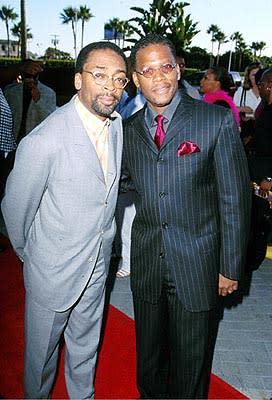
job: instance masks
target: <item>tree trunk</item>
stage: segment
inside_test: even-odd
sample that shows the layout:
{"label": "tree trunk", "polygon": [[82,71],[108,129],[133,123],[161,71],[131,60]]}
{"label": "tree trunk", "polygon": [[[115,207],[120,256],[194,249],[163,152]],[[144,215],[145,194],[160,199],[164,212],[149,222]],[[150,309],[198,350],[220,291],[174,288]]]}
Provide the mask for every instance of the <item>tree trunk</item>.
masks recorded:
{"label": "tree trunk", "polygon": [[84,38],[84,20],[82,20],[82,26],[81,41],[81,50],[83,48]]}
{"label": "tree trunk", "polygon": [[27,58],[27,43],[26,24],[26,9],[25,0],[20,0],[21,12],[21,59],[24,60]]}

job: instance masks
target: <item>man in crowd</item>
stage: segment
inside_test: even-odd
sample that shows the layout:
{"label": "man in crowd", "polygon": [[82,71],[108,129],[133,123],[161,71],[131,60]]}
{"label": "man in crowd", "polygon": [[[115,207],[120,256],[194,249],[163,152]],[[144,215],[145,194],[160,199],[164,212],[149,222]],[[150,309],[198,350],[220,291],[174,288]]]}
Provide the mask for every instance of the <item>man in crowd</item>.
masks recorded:
{"label": "man in crowd", "polygon": [[181,52],[177,51],[176,59],[176,63],[178,64],[180,72],[179,88],[181,89],[185,89],[186,92],[192,97],[196,99],[201,100],[201,98],[200,94],[197,89],[190,85],[184,77],[185,71],[185,59]]}
{"label": "man in crowd", "polygon": [[19,66],[19,76],[22,82],[17,82],[9,85],[5,88],[4,93],[11,109],[13,117],[13,129],[17,145],[21,139],[40,123],[51,113],[56,109],[56,94],[54,90],[43,84],[39,80],[39,75],[43,70],[40,62],[29,59],[27,59]]}
{"label": "man in crowd", "polygon": [[137,358],[137,380],[141,398],[173,398],[192,399],[207,398],[213,350],[214,325],[217,296],[227,296],[237,290],[242,271],[250,219],[250,185],[246,159],[232,111],[196,100],[177,88],[180,73],[173,44],[164,37],[157,35],[149,35],[139,40],[130,53],[134,81],[145,97],[147,105],[124,122],[123,190],[135,190],[136,214],[132,230],[131,259],[131,284],[135,311]]}
{"label": "man in crowd", "polygon": [[272,177],[272,101],[272,68],[264,70],[258,85],[260,94],[262,101],[262,108],[260,113],[256,119],[255,131],[253,139],[252,148],[254,155],[249,160],[251,179],[259,184],[265,177]]}
{"label": "man in crowd", "polygon": [[16,252],[24,263],[24,282],[26,291],[25,314],[25,355],[24,378],[25,398],[49,398],[56,371],[60,339],[63,333],[66,345],[65,369],[66,383],[69,399],[90,399],[94,397],[93,383],[103,310],[105,284],[115,231],[114,213],[116,204],[120,175],[122,147],[122,128],[120,115],[114,112],[128,81],[126,59],[121,49],[111,42],[95,42],[82,49],[76,62],[74,83],[77,93],[70,102],[57,110],[23,139],[17,149],[14,167],[8,179],[2,209],[9,237]]}

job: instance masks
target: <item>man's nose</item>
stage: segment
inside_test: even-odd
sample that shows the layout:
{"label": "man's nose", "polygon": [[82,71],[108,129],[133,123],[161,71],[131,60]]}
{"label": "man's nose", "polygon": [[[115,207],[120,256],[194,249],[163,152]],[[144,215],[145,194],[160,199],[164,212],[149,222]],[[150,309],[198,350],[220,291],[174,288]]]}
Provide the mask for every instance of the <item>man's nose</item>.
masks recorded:
{"label": "man's nose", "polygon": [[112,91],[116,90],[116,86],[115,88],[113,77],[109,76],[107,81],[104,85],[104,88],[109,90]]}

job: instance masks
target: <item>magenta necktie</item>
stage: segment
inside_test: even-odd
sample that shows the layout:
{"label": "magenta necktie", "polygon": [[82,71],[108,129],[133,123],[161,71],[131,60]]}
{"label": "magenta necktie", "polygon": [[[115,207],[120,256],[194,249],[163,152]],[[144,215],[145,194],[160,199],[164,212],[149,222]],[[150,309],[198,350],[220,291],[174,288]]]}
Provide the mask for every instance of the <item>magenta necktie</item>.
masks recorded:
{"label": "magenta necktie", "polygon": [[155,119],[157,122],[157,128],[156,130],[154,139],[155,143],[156,144],[158,149],[161,147],[165,137],[165,132],[163,128],[163,122],[165,117],[162,115],[157,115],[155,118]]}

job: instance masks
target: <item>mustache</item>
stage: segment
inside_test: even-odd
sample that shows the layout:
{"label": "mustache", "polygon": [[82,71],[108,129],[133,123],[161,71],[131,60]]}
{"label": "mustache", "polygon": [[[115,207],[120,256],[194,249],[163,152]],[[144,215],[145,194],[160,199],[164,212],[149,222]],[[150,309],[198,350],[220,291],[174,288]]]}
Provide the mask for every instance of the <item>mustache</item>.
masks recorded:
{"label": "mustache", "polygon": [[114,94],[110,92],[106,92],[102,94],[97,97],[103,97],[105,96],[113,98],[116,100],[119,100],[119,97],[118,97]]}

